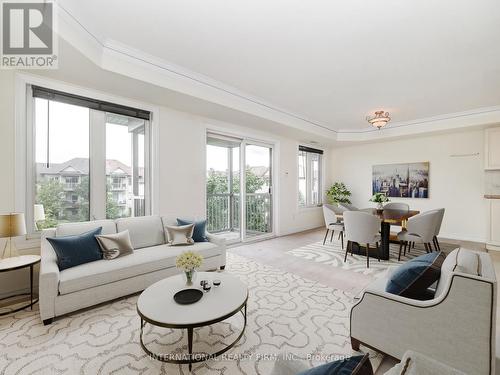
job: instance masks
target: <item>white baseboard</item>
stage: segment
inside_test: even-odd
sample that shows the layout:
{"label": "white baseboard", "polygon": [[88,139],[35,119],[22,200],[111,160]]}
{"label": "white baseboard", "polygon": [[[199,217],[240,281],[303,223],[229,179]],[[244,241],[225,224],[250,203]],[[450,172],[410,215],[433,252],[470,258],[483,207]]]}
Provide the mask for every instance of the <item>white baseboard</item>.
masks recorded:
{"label": "white baseboard", "polygon": [[446,242],[446,240],[450,240],[467,242],[471,242],[479,244],[486,244],[487,240],[486,238],[470,237],[464,236],[461,234],[445,233],[443,233],[438,236],[439,239],[441,239]]}
{"label": "white baseboard", "polygon": [[490,244],[492,243],[486,243],[486,249],[489,251],[499,251],[500,253],[500,245]]}

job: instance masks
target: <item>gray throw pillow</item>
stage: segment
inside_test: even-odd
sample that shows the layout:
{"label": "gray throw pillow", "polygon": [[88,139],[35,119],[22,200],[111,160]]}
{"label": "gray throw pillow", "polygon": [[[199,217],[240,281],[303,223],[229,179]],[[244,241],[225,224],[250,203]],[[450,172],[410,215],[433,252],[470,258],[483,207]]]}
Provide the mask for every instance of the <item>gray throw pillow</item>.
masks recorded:
{"label": "gray throw pillow", "polygon": [[165,226],[165,231],[167,234],[167,243],[173,246],[186,245],[190,245],[194,244],[193,235],[194,228],[195,224],[187,224],[189,225],[175,226]]}
{"label": "gray throw pillow", "polygon": [[134,249],[131,242],[128,229],[126,230],[115,234],[101,235],[96,235],[95,237],[101,248],[103,254],[103,258],[109,260],[119,257],[131,254],[133,253]]}

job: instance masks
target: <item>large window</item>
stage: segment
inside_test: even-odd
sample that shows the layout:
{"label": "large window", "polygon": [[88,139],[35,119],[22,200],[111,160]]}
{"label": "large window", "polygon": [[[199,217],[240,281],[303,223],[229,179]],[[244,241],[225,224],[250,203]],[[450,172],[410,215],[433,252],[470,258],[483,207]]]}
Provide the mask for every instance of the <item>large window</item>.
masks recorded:
{"label": "large window", "polygon": [[26,210],[29,218],[28,224],[33,230],[53,227],[60,223],[83,221],[106,218],[111,219],[133,216],[143,216],[150,213],[149,152],[149,112],[142,111],[41,88],[33,87],[32,95],[33,111],[32,131],[27,133],[34,140],[33,145],[32,181],[27,200],[28,206],[34,210]]}
{"label": "large window", "polygon": [[321,164],[323,151],[303,146],[299,146],[298,163],[298,182],[299,192],[298,201],[300,207],[314,207],[322,204],[322,179],[321,172],[322,168]]}
{"label": "large window", "polygon": [[145,124],[145,120],[107,113],[106,118],[106,169],[107,185],[106,208],[106,217],[110,219],[133,216],[144,216],[144,176]]}

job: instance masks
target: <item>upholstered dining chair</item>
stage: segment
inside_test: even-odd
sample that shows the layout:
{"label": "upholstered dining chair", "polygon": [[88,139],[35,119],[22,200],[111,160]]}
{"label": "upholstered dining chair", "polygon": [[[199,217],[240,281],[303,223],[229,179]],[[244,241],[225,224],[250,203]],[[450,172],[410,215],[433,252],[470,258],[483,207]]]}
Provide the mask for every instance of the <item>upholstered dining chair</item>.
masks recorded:
{"label": "upholstered dining chair", "polygon": [[[407,212],[411,209],[407,203],[395,202],[391,202],[384,205],[384,210],[394,210]],[[393,226],[393,228],[396,232],[393,234],[397,234],[397,232],[402,230],[407,227],[406,226],[406,220],[404,220],[401,225],[402,226]]]}
{"label": "upholstered dining chair", "polygon": [[427,252],[432,252],[432,247],[431,242],[432,242],[436,232],[436,227],[440,214],[438,210],[432,210],[414,216],[408,219],[406,230],[399,232],[397,236],[400,243],[398,261],[400,261],[402,251],[404,246],[404,255],[406,255],[407,248],[411,247],[412,243],[419,243],[423,244]]}
{"label": "upholstered dining chair", "polygon": [[410,209],[409,205],[405,203],[395,202],[391,202],[384,205],[384,209],[392,210],[409,211]]}
{"label": "upholstered dining chair", "polygon": [[349,211],[357,211],[364,212],[372,214],[374,214],[376,213],[376,209],[374,208],[364,208],[360,209],[357,207],[351,204],[345,203],[340,203],[339,202],[338,207],[342,212]]}
{"label": "upholstered dining chair", "polygon": [[339,203],[338,205],[341,210],[344,211],[357,211],[360,209],[355,206],[349,203]]}
{"label": "upholstered dining chair", "polygon": [[437,222],[435,228],[435,234],[433,240],[434,245],[436,250],[439,251],[440,251],[440,247],[438,239],[437,235],[438,236],[439,235],[441,227],[444,217],[445,212],[445,208],[441,208],[436,210],[439,214],[437,220]]}
{"label": "upholstered dining chair", "polygon": [[330,242],[332,242],[335,231],[339,231],[339,236],[341,240],[342,250],[344,247],[344,224],[340,220],[336,214],[342,213],[335,206],[331,205],[323,204],[323,213],[325,222],[326,230],[325,236],[323,241],[323,245],[325,245],[326,240],[328,236],[329,231],[331,230],[331,235]]}
{"label": "upholstered dining chair", "polygon": [[370,244],[375,244],[375,248],[377,251],[378,257],[378,261],[380,261],[380,251],[379,244],[381,237],[379,233],[380,227],[380,219],[376,216],[366,212],[358,211],[345,211],[343,214],[345,230],[345,235],[348,242],[346,249],[344,262],[346,262],[349,248],[352,255],[352,247],[353,243],[357,243],[360,245],[366,245],[367,268],[369,268],[369,260]]}

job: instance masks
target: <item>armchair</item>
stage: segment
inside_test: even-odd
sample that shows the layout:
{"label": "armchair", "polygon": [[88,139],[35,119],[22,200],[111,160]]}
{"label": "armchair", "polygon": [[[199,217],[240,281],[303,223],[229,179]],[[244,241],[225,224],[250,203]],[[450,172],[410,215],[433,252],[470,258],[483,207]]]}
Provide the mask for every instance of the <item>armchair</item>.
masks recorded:
{"label": "armchair", "polygon": [[379,279],[369,286],[363,293],[359,301],[351,310],[350,323],[351,346],[358,351],[360,343],[400,360],[406,350],[413,350],[432,357],[448,365],[472,374],[495,374],[496,290],[497,284],[494,268],[489,255],[464,249],[456,249],[448,255],[442,266],[440,279],[433,299],[424,301],[414,300],[385,292],[387,277]]}

